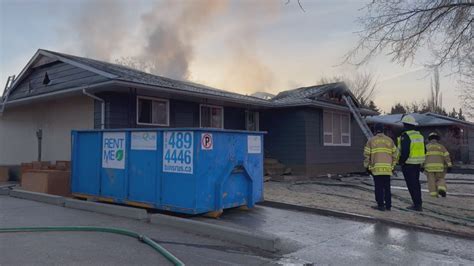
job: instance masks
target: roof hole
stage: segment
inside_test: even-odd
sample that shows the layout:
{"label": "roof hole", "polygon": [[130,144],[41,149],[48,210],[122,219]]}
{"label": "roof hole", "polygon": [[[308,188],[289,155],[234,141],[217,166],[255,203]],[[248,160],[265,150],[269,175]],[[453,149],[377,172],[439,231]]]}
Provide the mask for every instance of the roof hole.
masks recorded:
{"label": "roof hole", "polygon": [[44,76],[43,83],[44,85],[48,85],[51,81],[49,78],[48,73],[47,75],[47,71]]}

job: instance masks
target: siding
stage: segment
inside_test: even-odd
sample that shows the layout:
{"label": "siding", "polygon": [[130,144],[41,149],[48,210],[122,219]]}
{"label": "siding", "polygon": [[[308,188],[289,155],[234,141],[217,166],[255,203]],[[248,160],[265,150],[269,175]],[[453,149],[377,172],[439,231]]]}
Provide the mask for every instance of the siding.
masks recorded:
{"label": "siding", "polygon": [[363,160],[363,148],[367,140],[362,131],[351,114],[351,146],[324,146],[323,141],[323,114],[322,109],[309,109],[305,111],[306,130],[307,140],[307,164],[347,163],[362,164]]}
{"label": "siding", "polygon": [[224,127],[225,129],[244,130],[246,129],[245,122],[245,109],[242,108],[226,107],[224,109]]}
{"label": "siding", "polygon": [[306,145],[305,120],[306,118],[304,110],[293,108],[288,109],[264,111],[260,112],[260,129],[267,132],[264,143],[265,155],[268,157],[275,158],[279,160],[283,163],[295,169],[300,168],[304,168],[306,156]]}
{"label": "siding", "polygon": [[[55,62],[32,69],[31,73],[23,79],[11,93],[8,100],[13,100],[42,94],[76,87],[91,84],[107,81],[109,79],[89,71],[61,62]],[[51,82],[47,85],[43,85],[43,81],[46,71]]]}
{"label": "siding", "polygon": [[[109,93],[111,92],[97,94],[97,96],[105,100],[106,107],[105,110],[105,128],[116,128],[159,127],[161,126],[138,125],[136,119],[136,98],[137,94],[132,88],[129,93]],[[170,109],[170,123],[169,127],[199,127],[199,108],[200,104],[196,102],[185,101],[169,99]],[[245,130],[245,108],[224,107],[224,129]],[[101,105],[99,101],[95,101],[94,108],[94,128],[100,128]],[[152,97],[160,98],[158,95]]]}
{"label": "siding", "polygon": [[[131,123],[132,115],[131,111],[132,105],[130,98],[130,94],[124,93],[100,93],[96,95],[101,98],[105,101],[105,128],[111,129],[120,128],[127,128],[131,127]],[[101,105],[99,101],[95,101],[94,108],[94,128],[100,128]]]}

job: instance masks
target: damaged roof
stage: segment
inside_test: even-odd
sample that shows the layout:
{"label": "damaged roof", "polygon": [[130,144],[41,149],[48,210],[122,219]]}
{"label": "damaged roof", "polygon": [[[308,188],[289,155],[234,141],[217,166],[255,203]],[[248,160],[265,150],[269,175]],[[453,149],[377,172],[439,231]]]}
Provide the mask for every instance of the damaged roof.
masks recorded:
{"label": "damaged roof", "polygon": [[[30,70],[38,61],[44,60],[46,63],[51,62],[60,61],[86,70],[94,73],[101,77],[99,82],[111,82],[128,85],[145,86],[150,89],[168,89],[174,92],[179,92],[193,94],[197,94],[203,97],[213,97],[234,102],[270,108],[303,106],[331,108],[335,109],[348,110],[347,106],[342,102],[329,101],[326,96],[328,92],[332,95],[346,95],[351,96],[357,107],[361,107],[357,100],[344,83],[336,83],[307,87],[299,88],[282,92],[270,99],[268,98],[264,99],[218,89],[207,86],[186,81],[177,80],[155,75],[120,65],[88,58],[71,55],[47,50],[39,49],[27,65],[22,71],[11,87],[9,93],[15,90],[17,85],[27,76]],[[50,90],[46,89],[43,91],[39,90],[31,93],[29,91],[15,96],[10,100],[15,100],[50,93]],[[376,112],[366,109],[361,108],[361,113],[373,115],[377,114]],[[81,84],[83,89],[84,86],[94,85],[94,81],[92,84]],[[74,88],[66,88],[73,90]],[[8,103],[8,99],[4,99]]]}

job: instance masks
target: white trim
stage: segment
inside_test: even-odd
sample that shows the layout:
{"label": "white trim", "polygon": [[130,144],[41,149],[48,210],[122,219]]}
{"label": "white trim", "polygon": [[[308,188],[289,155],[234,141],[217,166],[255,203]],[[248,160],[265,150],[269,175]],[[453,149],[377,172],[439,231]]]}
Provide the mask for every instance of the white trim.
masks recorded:
{"label": "white trim", "polygon": [[[221,122],[221,129],[224,129],[224,107],[222,106],[213,105],[205,104],[200,104],[199,107],[199,127],[202,128],[202,120],[201,122],[202,114],[202,107],[206,107],[215,108],[221,109],[221,115],[222,113]],[[212,127],[210,128],[214,128],[216,127]]]}
{"label": "white trim", "polygon": [[[351,142],[351,138],[352,134],[351,129],[351,117],[350,113],[335,111],[333,111],[323,110],[323,124],[322,122],[323,130],[323,146],[337,146],[350,147],[352,143]],[[334,144],[334,140],[333,121],[334,123],[333,115],[334,113],[338,114],[342,116],[346,116],[348,119],[348,125],[349,133],[343,133],[342,130],[342,119],[339,120],[341,133],[341,140],[340,138],[341,143],[339,144]],[[326,129],[324,125],[324,113],[329,113],[331,118],[331,132],[327,131],[325,131]],[[325,142],[325,135],[331,135],[332,142],[330,143]],[[349,142],[347,143],[342,143],[342,137],[345,136],[349,137]]]}
{"label": "white trim", "polygon": [[88,96],[96,100],[100,101],[101,105],[101,129],[105,129],[105,100],[93,94],[87,92],[85,88],[82,91],[84,95]]}
{"label": "white trim", "polygon": [[[137,125],[156,126],[169,126],[170,122],[170,103],[168,99],[159,98],[146,96],[137,95],[136,100],[136,121]],[[138,111],[139,105],[139,100],[142,99],[149,100],[153,101],[166,102],[166,107],[167,105],[166,112],[166,124],[162,124],[148,123],[139,122],[139,109]],[[153,120],[153,117],[150,118]]]}

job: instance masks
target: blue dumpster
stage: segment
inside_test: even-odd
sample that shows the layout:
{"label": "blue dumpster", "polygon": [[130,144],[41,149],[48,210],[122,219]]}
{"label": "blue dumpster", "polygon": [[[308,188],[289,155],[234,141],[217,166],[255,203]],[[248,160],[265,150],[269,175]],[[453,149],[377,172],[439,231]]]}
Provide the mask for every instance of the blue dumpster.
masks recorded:
{"label": "blue dumpster", "polygon": [[257,132],[186,128],[178,129],[133,129],[72,131],[72,176],[71,189],[74,196],[78,197],[91,198],[112,202],[159,209],[188,214],[197,214],[211,212],[239,206],[253,207],[255,203],[263,200],[263,132]]}

